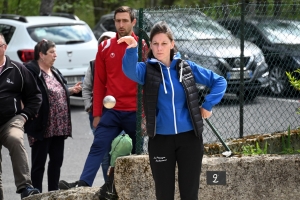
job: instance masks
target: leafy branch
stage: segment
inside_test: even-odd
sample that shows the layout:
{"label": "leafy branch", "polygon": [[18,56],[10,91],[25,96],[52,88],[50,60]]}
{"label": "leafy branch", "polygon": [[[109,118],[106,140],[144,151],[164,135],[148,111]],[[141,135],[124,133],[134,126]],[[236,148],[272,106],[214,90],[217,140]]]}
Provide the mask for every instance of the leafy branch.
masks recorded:
{"label": "leafy branch", "polygon": [[293,87],[297,89],[298,90],[300,90],[300,80],[296,79],[296,76],[295,78],[294,73],[299,73],[300,76],[300,69],[298,69],[293,72],[286,72],[287,78],[288,76],[289,81]]}

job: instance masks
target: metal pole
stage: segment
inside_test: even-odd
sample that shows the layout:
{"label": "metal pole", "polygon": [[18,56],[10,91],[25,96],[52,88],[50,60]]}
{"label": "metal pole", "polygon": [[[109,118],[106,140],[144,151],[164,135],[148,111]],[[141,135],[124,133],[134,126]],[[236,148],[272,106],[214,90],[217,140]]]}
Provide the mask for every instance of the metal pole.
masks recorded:
{"label": "metal pole", "polygon": [[226,151],[230,151],[231,152],[230,148],[229,148],[219,134],[215,128],[210,122],[208,119],[205,119],[205,120],[215,134],[218,138],[226,150]]}
{"label": "metal pole", "polygon": [[[143,135],[141,127],[142,123],[142,85],[138,84],[137,104],[137,113],[136,134],[136,154],[141,154],[143,149]],[[138,60],[139,62],[142,61],[142,34],[139,30],[139,38],[138,42],[139,46],[138,51]],[[143,8],[140,8],[139,11],[138,22],[138,26],[140,29],[143,28]]]}
{"label": "metal pole", "polygon": [[241,19],[240,34],[241,32],[240,39],[240,46],[241,50],[240,59],[241,60],[240,65],[240,81],[241,79],[240,86],[240,93],[239,97],[240,105],[240,121],[239,119],[240,125],[239,134],[241,139],[243,136],[243,117],[244,99],[244,20],[245,4],[245,0],[242,0],[241,11]]}

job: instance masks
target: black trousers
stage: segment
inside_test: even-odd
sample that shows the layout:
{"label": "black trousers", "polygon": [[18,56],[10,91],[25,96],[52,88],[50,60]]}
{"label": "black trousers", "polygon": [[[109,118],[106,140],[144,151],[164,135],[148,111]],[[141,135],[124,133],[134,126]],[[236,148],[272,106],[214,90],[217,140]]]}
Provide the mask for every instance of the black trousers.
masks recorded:
{"label": "black trousers", "polygon": [[178,167],[178,181],[181,200],[198,200],[198,196],[202,161],[203,155],[203,141],[196,137],[194,131],[190,131],[174,135],[155,135],[155,137],[149,139],[148,148],[150,164],[155,184],[156,196],[157,200],[174,200],[175,184],[175,176],[176,162]]}
{"label": "black trousers", "polygon": [[64,151],[64,144],[65,136],[55,136],[50,138],[45,138],[41,141],[37,141],[33,143],[31,156],[32,160],[31,177],[33,186],[38,189],[42,192],[42,186],[43,178],[47,157],[49,154],[49,159],[47,172],[48,182],[48,191],[58,190],[58,185],[60,176],[60,172],[63,161]]}

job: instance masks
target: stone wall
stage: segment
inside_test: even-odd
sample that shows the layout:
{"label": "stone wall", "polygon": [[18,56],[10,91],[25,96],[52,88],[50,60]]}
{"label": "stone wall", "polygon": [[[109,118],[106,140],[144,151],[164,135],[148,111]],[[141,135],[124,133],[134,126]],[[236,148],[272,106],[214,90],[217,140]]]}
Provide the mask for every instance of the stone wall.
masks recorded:
{"label": "stone wall", "polygon": [[[211,157],[205,156],[203,160],[202,173],[200,177],[201,183],[199,193],[199,199],[212,200],[254,200],[258,199],[273,200],[294,200],[299,199],[300,193],[300,155],[288,155],[284,156],[274,155],[268,155],[264,156],[254,156],[232,157],[227,158],[223,157]],[[155,200],[154,183],[151,176],[151,170],[149,164],[149,159],[147,155],[141,156],[130,156],[117,159],[115,172],[116,188],[119,194],[120,200]],[[206,174],[207,171],[226,171],[226,185],[207,185]],[[176,187],[176,200],[180,199],[177,185]]]}
{"label": "stone wall", "polygon": [[[201,183],[199,193],[199,199],[212,200],[255,200],[259,199],[270,200],[295,200],[299,199],[300,193],[300,154],[295,155],[276,155],[254,156],[231,157],[227,158],[223,157],[214,157],[204,156],[202,170],[200,178]],[[155,200],[154,182],[152,178],[148,155],[133,155],[116,159],[115,178],[116,187],[120,200]],[[91,188],[76,188],[65,191],[58,191],[36,195],[23,199],[27,200],[97,200],[99,187]],[[206,175],[207,171],[226,171],[226,185],[207,185]],[[176,183],[175,199],[180,200],[177,183]]]}
{"label": "stone wall", "polygon": [[24,198],[21,200],[99,200],[98,196],[99,196],[98,190],[99,192],[99,187],[78,187],[80,188],[75,188],[67,190],[63,190],[53,191],[47,193],[43,193]]}

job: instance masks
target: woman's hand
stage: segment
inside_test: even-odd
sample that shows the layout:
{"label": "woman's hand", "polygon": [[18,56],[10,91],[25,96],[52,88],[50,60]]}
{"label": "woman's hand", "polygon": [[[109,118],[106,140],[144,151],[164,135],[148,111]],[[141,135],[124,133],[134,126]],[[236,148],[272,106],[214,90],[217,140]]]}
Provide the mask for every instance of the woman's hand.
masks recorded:
{"label": "woman's hand", "polygon": [[130,48],[135,48],[137,45],[137,41],[131,36],[125,36],[123,37],[122,37],[118,40],[117,41],[118,45],[119,44],[123,42],[127,43],[128,45],[127,49]]}
{"label": "woman's hand", "polygon": [[82,82],[80,81],[81,82],[77,82],[74,86],[69,88],[69,91],[71,95],[75,93],[77,94],[78,93],[82,90],[82,85],[81,87]]}
{"label": "woman's hand", "polygon": [[211,117],[212,113],[212,111],[209,111],[201,107],[200,109],[201,115],[203,119],[207,119],[207,118]]}

